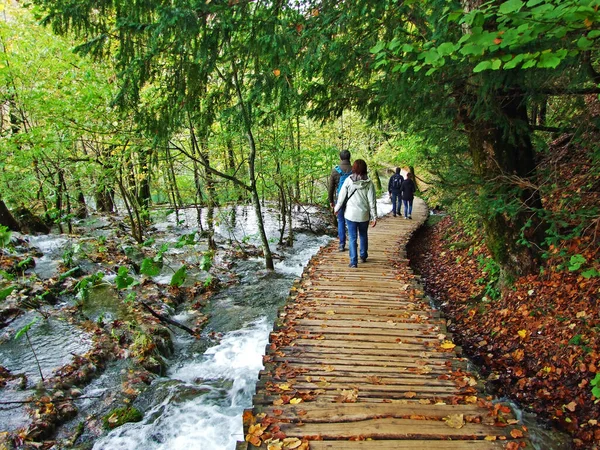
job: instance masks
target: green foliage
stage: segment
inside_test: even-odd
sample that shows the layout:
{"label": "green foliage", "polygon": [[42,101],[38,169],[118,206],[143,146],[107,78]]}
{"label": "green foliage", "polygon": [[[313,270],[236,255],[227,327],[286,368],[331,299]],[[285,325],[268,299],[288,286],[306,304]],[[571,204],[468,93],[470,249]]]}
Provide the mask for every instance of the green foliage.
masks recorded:
{"label": "green foliage", "polygon": [[26,335],[35,323],[37,323],[38,319],[37,317],[30,322],[15,333],[14,338],[16,340],[20,338],[21,336]]}
{"label": "green foliage", "polygon": [[194,232],[195,233],[181,235],[175,245],[175,248],[182,248],[185,246],[190,245],[194,245],[195,241],[196,233]]}
{"label": "green foliage", "polygon": [[140,273],[148,276],[153,277],[159,275],[162,269],[162,261],[157,262],[152,258],[145,258],[142,262],[140,268]]}
{"label": "green foliage", "polygon": [[26,268],[34,261],[33,257],[29,256],[21,261],[17,264],[17,268],[21,269],[25,269]]}
{"label": "green foliage", "polygon": [[173,275],[170,282],[170,285],[173,286],[181,287],[185,281],[187,276],[186,267],[185,265],[182,265]]}
{"label": "green foliage", "polygon": [[569,271],[576,271],[580,269],[582,265],[586,263],[587,261],[585,257],[580,254],[576,254],[576,255],[571,256],[568,266]]}
{"label": "green foliage", "polygon": [[211,268],[213,263],[214,253],[211,251],[207,252],[205,252],[202,256],[200,263],[200,269],[208,272]]}
{"label": "green foliage", "polygon": [[134,283],[137,283],[135,279],[131,276],[130,277],[128,269],[125,265],[118,268],[117,276],[115,278],[115,282],[117,289],[121,290],[130,288],[130,287],[134,286]]}
{"label": "green foliage", "polygon": [[113,429],[118,427],[126,423],[133,422],[140,422],[143,418],[143,414],[137,409],[133,407],[121,407],[113,410],[107,414],[103,418],[103,424],[105,429]]}
{"label": "green foliage", "polygon": [[484,257],[480,255],[478,259],[479,264],[485,276],[475,281],[479,284],[485,285],[483,296],[484,294],[484,300],[486,299],[495,300],[500,298],[501,294],[500,290],[498,288],[498,284],[501,274],[501,267],[491,258]]}
{"label": "green foliage", "polygon": [[13,285],[11,286],[10,286],[0,289],[0,301],[4,301],[10,294],[18,288],[17,286]]}
{"label": "green foliage", "polygon": [[9,243],[10,244],[12,233],[6,226],[1,226],[0,224],[0,248],[3,248],[8,247]]}
{"label": "green foliage", "polygon": [[592,387],[591,391],[593,395],[596,399],[600,399],[600,373],[596,373],[595,377],[589,382]]}
{"label": "green foliage", "polygon": [[79,244],[68,244],[62,254],[62,260],[65,267],[69,268],[73,267],[75,255],[80,251],[81,247]]}
{"label": "green foliage", "polygon": [[84,301],[89,297],[89,293],[92,287],[97,285],[101,283],[104,277],[104,273],[99,271],[99,272],[85,277],[80,280],[73,288],[75,295],[79,297]]}
{"label": "green foliage", "polygon": [[60,275],[59,280],[60,281],[62,281],[71,276],[73,276],[77,274],[77,273],[81,271],[81,267],[77,266],[70,269],[66,272]]}

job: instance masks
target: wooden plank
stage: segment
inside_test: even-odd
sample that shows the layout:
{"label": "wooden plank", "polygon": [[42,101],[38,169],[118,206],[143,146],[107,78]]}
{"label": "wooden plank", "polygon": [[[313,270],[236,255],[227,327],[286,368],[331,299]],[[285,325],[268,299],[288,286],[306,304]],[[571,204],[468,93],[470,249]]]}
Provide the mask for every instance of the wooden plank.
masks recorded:
{"label": "wooden plank", "polygon": [[288,420],[297,420],[306,423],[354,422],[379,417],[408,418],[417,416],[440,420],[451,415],[462,414],[467,421],[479,418],[483,420],[489,415],[487,410],[474,405],[437,405],[433,404],[425,405],[417,403],[406,404],[392,403],[376,403],[372,404],[358,403],[340,403],[326,404],[302,403],[298,405],[265,406],[258,408],[256,412],[263,412],[275,417]]}
{"label": "wooden plank", "polygon": [[450,439],[483,439],[487,436],[510,437],[507,428],[466,422],[462,428],[454,428],[436,420],[423,420],[388,418],[380,418],[371,420],[364,420],[359,423],[349,422],[319,423],[306,423],[302,425],[281,423],[280,428],[287,436],[301,438],[305,436],[318,437],[325,439],[349,439],[359,437],[366,439],[437,439],[441,440]]}
{"label": "wooden plank", "polygon": [[479,450],[493,450],[505,448],[506,441],[464,440],[453,441],[435,440],[385,440],[381,441],[310,441],[310,450],[433,450],[431,449],[442,450],[470,449]]}

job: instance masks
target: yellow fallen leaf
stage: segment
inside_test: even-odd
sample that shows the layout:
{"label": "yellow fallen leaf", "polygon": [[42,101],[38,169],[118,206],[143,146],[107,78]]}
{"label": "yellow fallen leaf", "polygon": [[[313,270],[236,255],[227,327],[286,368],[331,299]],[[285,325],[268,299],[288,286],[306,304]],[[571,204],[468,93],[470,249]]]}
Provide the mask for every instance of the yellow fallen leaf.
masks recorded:
{"label": "yellow fallen leaf", "polygon": [[283,443],[278,440],[272,442],[267,445],[267,450],[282,450],[283,448]]}
{"label": "yellow fallen leaf", "polygon": [[450,341],[446,340],[440,345],[441,348],[446,349],[452,349],[456,347],[457,346]]}
{"label": "yellow fallen leaf", "polygon": [[492,435],[487,435],[489,436],[485,436],[484,440],[489,441],[496,441],[497,439],[497,437]]}
{"label": "yellow fallen leaf", "polygon": [[290,404],[294,404],[292,405],[298,404],[302,402],[302,399],[300,398],[293,398],[290,400]]}
{"label": "yellow fallen leaf", "polygon": [[445,418],[444,418],[446,425],[452,428],[459,429],[463,427],[465,425],[464,416],[463,414],[452,414]]}
{"label": "yellow fallen leaf", "polygon": [[278,388],[283,391],[287,391],[291,390],[291,387],[286,383],[278,385]]}
{"label": "yellow fallen leaf", "polygon": [[275,406],[279,406],[284,404],[284,402],[280,397],[279,399],[275,399],[273,402],[274,407]]}
{"label": "yellow fallen leaf", "polygon": [[335,311],[333,310],[328,310],[327,312],[326,310],[326,315],[335,315]]}
{"label": "yellow fallen leaf", "polygon": [[525,330],[520,330],[519,329],[518,334],[523,340],[527,335],[527,331]]}
{"label": "yellow fallen leaf", "polygon": [[465,398],[465,402],[468,404],[472,404],[477,403],[477,396],[466,396]]}
{"label": "yellow fallen leaf", "polygon": [[283,441],[284,448],[289,449],[295,449],[299,447],[302,445],[302,441],[300,439],[296,438],[285,438]]}
{"label": "yellow fallen leaf", "polygon": [[333,366],[329,365],[325,365],[327,366],[324,366],[324,370],[327,372],[333,372],[335,370]]}
{"label": "yellow fallen leaf", "polygon": [[405,391],[404,397],[407,398],[413,398],[417,396],[416,392],[410,391],[406,392]]}

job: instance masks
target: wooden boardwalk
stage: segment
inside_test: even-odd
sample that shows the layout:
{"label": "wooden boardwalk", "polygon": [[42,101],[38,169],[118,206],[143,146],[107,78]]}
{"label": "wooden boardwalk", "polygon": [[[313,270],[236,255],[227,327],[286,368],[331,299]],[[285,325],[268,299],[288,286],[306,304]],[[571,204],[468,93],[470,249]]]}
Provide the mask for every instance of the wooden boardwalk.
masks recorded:
{"label": "wooden boardwalk", "polygon": [[238,450],[258,447],[272,450],[290,448],[309,449],[485,449],[530,447],[523,428],[516,423],[509,408],[482,395],[476,379],[466,371],[466,362],[446,331],[445,322],[423,297],[420,285],[410,270],[405,254],[405,245],[413,231],[425,220],[428,212],[423,202],[416,198],[413,220],[389,216],[379,221],[376,227],[369,229],[369,260],[355,269],[348,268],[348,252],[339,253],[336,242],[321,250],[305,270],[301,280],[294,287],[271,335],[253,402],[254,408],[244,413],[244,431],[247,441],[238,443]]}

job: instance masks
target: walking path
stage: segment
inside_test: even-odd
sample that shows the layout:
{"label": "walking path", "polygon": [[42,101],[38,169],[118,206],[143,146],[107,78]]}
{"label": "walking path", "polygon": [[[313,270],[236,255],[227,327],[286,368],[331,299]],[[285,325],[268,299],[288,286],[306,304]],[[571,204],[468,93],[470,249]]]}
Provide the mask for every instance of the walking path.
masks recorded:
{"label": "walking path", "polygon": [[473,448],[477,449],[518,448],[529,444],[509,408],[482,395],[476,379],[466,371],[466,363],[446,330],[445,321],[423,297],[422,289],[409,267],[405,254],[405,246],[410,236],[426,219],[428,212],[423,201],[416,199],[412,220],[388,216],[369,229],[369,260],[355,269],[348,268],[348,252],[339,253],[335,242],[323,249],[311,261],[280,314],[270,339],[253,402],[254,409],[244,413],[244,432],[247,440],[238,444],[238,450],[250,448],[289,449],[452,449]]}

